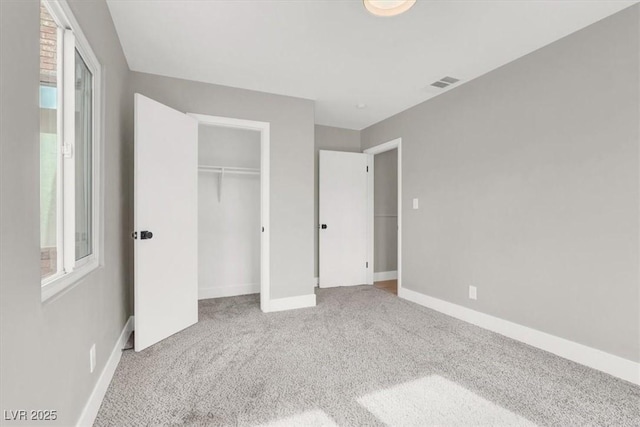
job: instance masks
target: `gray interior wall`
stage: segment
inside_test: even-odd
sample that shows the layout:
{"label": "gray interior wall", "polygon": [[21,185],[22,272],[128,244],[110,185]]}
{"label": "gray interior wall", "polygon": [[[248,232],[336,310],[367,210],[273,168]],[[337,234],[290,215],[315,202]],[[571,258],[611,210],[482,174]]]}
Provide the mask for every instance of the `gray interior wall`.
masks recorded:
{"label": "gray interior wall", "polygon": [[315,125],[314,140],[315,140],[314,175],[314,224],[313,228],[314,248],[314,277],[318,277],[319,254],[318,231],[319,220],[318,218],[319,212],[319,195],[318,190],[319,168],[319,150],[327,150],[351,152],[361,152],[360,131],[333,127],[320,125]]}
{"label": "gray interior wall", "polygon": [[397,201],[397,187],[398,183],[397,176],[398,171],[397,164],[397,149],[374,155],[374,272],[397,271],[397,238],[398,234]]}
{"label": "gray interior wall", "polygon": [[[1,354],[0,409],[54,409],[58,411],[57,425],[75,425],[131,312],[129,289],[132,277],[130,232],[132,215],[132,130],[133,100],[128,86],[129,72],[105,1],[70,2],[70,6],[103,67],[104,85],[104,219],[104,266],[84,277],[76,286],[52,300],[41,304],[40,268],[39,205],[39,1],[0,1],[1,108],[0,255],[0,350]],[[89,374],[89,349],[94,342],[97,350],[97,367],[93,374]]]}
{"label": "gray interior wall", "polygon": [[[639,227],[639,157],[640,77],[639,9],[638,4],[435,98],[370,127],[362,132],[363,149],[402,136],[403,150],[403,287],[521,324],[632,360],[640,362]],[[468,300],[468,285],[478,286],[478,301]],[[411,198],[420,198],[420,210],[411,210]]]}
{"label": "gray interior wall", "polygon": [[314,203],[312,196],[313,176],[314,101],[308,100],[179,79],[142,73],[132,72],[133,87],[135,91],[180,111],[203,114],[269,122],[271,134],[270,147],[270,187],[271,245],[270,258],[271,298],[281,298],[313,294],[313,240],[312,227]]}

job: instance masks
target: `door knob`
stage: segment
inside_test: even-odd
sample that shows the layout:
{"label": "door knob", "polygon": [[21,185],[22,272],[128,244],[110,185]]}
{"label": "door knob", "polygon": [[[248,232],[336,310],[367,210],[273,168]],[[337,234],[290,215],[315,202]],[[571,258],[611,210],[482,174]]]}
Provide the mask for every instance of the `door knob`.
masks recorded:
{"label": "door knob", "polygon": [[149,231],[141,231],[140,234],[140,239],[150,239],[153,237],[153,233]]}

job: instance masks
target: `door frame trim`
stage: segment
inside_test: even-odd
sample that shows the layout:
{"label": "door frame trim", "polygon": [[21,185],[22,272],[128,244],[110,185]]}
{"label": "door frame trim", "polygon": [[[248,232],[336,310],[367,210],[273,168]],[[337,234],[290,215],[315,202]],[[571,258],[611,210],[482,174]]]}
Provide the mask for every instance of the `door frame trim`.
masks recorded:
{"label": "door frame trim", "polygon": [[402,138],[397,138],[392,140],[367,149],[363,150],[364,153],[369,155],[369,168],[370,172],[368,178],[367,192],[368,208],[368,227],[367,240],[368,256],[371,261],[370,267],[367,272],[367,284],[373,285],[374,281],[375,260],[374,255],[374,175],[374,156],[397,148],[397,210],[398,220],[397,243],[397,280],[398,296],[402,287]]}
{"label": "door frame trim", "polygon": [[260,159],[261,224],[264,230],[261,234],[261,252],[260,293],[260,307],[263,312],[270,312],[270,306],[270,216],[270,123],[266,122],[200,114],[192,113],[186,114],[196,119],[199,124],[213,126],[260,131],[260,144],[261,148]]}

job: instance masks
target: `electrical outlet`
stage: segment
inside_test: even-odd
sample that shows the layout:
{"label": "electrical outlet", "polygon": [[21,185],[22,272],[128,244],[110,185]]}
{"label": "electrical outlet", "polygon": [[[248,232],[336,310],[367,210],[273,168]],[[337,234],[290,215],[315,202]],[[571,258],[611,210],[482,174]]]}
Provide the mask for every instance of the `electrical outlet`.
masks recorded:
{"label": "electrical outlet", "polygon": [[89,354],[90,358],[90,373],[93,373],[95,369],[96,365],[96,350],[95,343],[91,346]]}
{"label": "electrical outlet", "polygon": [[413,198],[413,209],[419,209],[419,199],[417,198]]}
{"label": "electrical outlet", "polygon": [[477,288],[474,286],[469,286],[469,297],[470,299],[477,300]]}

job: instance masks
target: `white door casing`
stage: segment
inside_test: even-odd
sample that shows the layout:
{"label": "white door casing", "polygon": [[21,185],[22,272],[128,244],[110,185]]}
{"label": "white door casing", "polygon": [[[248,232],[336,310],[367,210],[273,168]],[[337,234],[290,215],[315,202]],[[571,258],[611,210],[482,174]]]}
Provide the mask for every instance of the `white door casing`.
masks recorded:
{"label": "white door casing", "polygon": [[369,156],[365,154],[320,150],[319,156],[319,287],[327,287],[361,285],[367,283],[367,264],[371,267],[367,253],[368,212],[367,189]]}
{"label": "white door casing", "polygon": [[207,115],[192,113],[186,113],[198,121],[199,125],[218,126],[259,131],[261,151],[260,156],[260,172],[261,200],[260,205],[262,229],[261,237],[260,266],[260,307],[263,312],[267,312],[271,311],[270,304],[271,299],[270,276],[270,123],[266,122]]}
{"label": "white door casing", "polygon": [[[134,277],[135,351],[139,351],[197,322],[198,318],[197,294],[198,202],[197,149],[198,125],[195,119],[139,94],[135,94],[134,200],[134,229],[137,234],[134,245]],[[143,239],[142,231],[153,232],[152,238]]]}
{"label": "white door casing", "polygon": [[397,195],[397,213],[398,217],[397,240],[397,283],[398,295],[401,295],[403,282],[402,281],[402,200],[402,138],[395,139],[364,150],[364,153],[369,156],[370,167],[369,168],[368,191],[369,196],[368,205],[368,216],[369,220],[368,229],[368,237],[367,241],[369,257],[374,262],[370,262],[368,273],[368,283],[373,285],[375,268],[374,255],[374,215],[374,156],[397,148]]}

